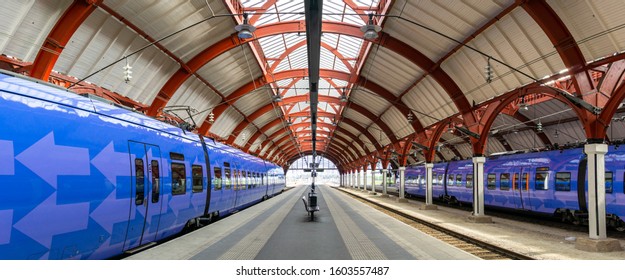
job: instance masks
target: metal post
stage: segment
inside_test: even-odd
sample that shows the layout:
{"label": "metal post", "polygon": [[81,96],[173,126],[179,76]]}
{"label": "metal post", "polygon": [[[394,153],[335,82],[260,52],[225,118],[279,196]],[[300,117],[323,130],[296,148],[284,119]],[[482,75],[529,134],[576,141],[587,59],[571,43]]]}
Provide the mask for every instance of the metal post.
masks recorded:
{"label": "metal post", "polygon": [[375,169],[372,169],[371,172],[371,179],[372,187],[371,194],[375,195],[376,194],[375,181]]}
{"label": "metal post", "polygon": [[473,183],[473,216],[480,216],[484,215],[484,169],[485,157],[473,157],[473,170],[474,174]]}
{"label": "metal post", "polygon": [[[608,151],[608,147],[606,144],[594,142],[595,143],[585,144],[584,151],[587,155],[588,193],[588,210],[589,238],[581,237],[576,239],[575,248],[586,251],[597,252],[603,252],[622,251],[619,239],[607,238],[606,227],[606,212],[605,189],[605,155]],[[598,141],[604,141],[600,138]]]}
{"label": "metal post", "polygon": [[422,210],[433,210],[437,209],[437,206],[433,204],[433,191],[432,184],[433,180],[432,175],[433,163],[425,163],[426,177],[426,196],[425,203],[426,204],[421,207]]}
{"label": "metal post", "polygon": [[400,176],[400,180],[399,197],[397,200],[397,202],[407,202],[407,198],[406,200],[404,195],[405,189],[405,171],[406,167],[405,166],[401,166],[400,168],[399,166]]}
{"label": "metal post", "polygon": [[588,198],[589,238],[594,239],[603,239],[607,238],[606,227],[606,216],[605,193],[605,155],[607,152],[607,144],[586,144],[583,151],[588,155]]}
{"label": "metal post", "polygon": [[387,190],[387,180],[388,170],[386,169],[382,169],[382,193],[381,197],[388,197]]}
{"label": "metal post", "polygon": [[367,170],[365,169],[363,169],[363,174],[362,172],[363,180],[363,191],[367,192],[367,175],[366,177]]}
{"label": "metal post", "polygon": [[492,218],[484,215],[484,164],[487,158],[478,156],[473,158],[473,174],[474,172],[473,181],[473,213],[468,218],[469,221],[477,223],[492,223]]}

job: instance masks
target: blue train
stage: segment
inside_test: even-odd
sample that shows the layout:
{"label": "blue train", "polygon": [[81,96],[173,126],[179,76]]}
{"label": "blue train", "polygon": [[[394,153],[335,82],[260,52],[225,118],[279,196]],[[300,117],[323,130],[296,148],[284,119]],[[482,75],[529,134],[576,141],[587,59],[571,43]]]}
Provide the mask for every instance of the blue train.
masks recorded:
{"label": "blue train", "polygon": [[103,259],[118,255],[133,249],[143,247],[178,233],[186,226],[202,223],[213,217],[223,216],[277,194],[285,188],[284,172],[281,167],[209,139],[204,141],[194,134],[134,112],[77,95],[60,88],[2,72],[0,78],[0,259]]}
{"label": "blue train", "polygon": [[[559,217],[563,220],[577,224],[587,224],[587,160],[582,148],[569,149],[502,155],[487,158],[484,167],[484,200],[485,206]],[[471,159],[433,164],[433,198],[452,203],[471,205],[473,200],[473,165]],[[625,151],[617,146],[611,145],[605,157],[605,178],[607,225],[620,231],[625,230],[625,190],[624,186],[625,164]],[[406,168],[405,194],[409,196],[425,197],[425,167],[421,165]]]}

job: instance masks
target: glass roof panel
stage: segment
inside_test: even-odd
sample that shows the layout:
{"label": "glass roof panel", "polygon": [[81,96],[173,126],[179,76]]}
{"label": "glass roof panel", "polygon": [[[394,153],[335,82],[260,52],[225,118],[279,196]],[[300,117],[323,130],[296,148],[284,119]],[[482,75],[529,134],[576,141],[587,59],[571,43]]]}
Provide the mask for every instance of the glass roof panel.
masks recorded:
{"label": "glass roof panel", "polygon": [[[258,40],[263,56],[269,66],[267,75],[271,75],[281,72],[294,69],[308,69],[308,61],[306,43],[306,33],[285,33],[278,35],[265,37]],[[321,38],[322,42],[320,62],[320,69],[330,69],[349,74],[355,67],[356,60],[365,44],[362,38],[330,33],[324,33]],[[262,12],[257,21],[250,23],[257,27],[279,22],[294,21],[305,21],[304,1],[278,0],[265,10],[260,9],[268,2],[263,0],[240,0],[242,5],[246,8],[251,18],[255,12]],[[323,20],[342,22],[359,26],[366,24],[362,16],[356,15],[353,9],[342,0],[324,0],[323,12]],[[306,77],[295,82],[291,88],[285,88],[296,80],[291,78],[274,82],[272,87],[279,87],[278,91],[285,98],[309,94],[309,81]],[[351,86],[347,81],[332,79],[327,80],[322,78],[319,82],[319,96],[341,97],[342,88]],[[281,105],[284,114],[290,114],[310,111],[310,105],[307,101]],[[357,6],[359,11],[366,9],[376,10],[380,0],[352,0]],[[317,111],[337,114],[340,109],[336,104],[319,101]],[[297,118],[292,120],[294,124],[301,123],[310,123],[310,118]],[[320,120],[324,123],[332,124],[333,119],[325,117]],[[318,130],[328,134],[332,129],[323,128]],[[291,47],[300,44],[295,50]],[[343,61],[338,57],[344,57]],[[341,102],[339,106],[345,106]],[[324,141],[323,137],[318,141]],[[334,51],[341,56],[335,55]]]}

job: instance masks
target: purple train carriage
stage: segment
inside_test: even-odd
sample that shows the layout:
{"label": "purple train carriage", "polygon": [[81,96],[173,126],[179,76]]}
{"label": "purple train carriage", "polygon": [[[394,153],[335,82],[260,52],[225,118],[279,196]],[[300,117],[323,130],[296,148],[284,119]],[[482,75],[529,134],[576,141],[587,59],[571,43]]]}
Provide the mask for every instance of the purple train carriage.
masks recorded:
{"label": "purple train carriage", "polygon": [[[582,148],[502,155],[487,158],[484,167],[484,200],[485,206],[522,211],[544,215],[553,215],[577,224],[587,223],[587,161]],[[471,159],[451,162],[434,164],[433,173],[433,198],[453,203],[472,204],[473,198],[472,190],[473,184],[473,165]],[[607,226],[620,230],[625,230],[625,190],[624,186],[625,164],[625,151],[617,146],[611,145],[605,157],[605,177]],[[421,166],[407,167],[405,192],[408,196],[425,197],[425,167]]]}
{"label": "purple train carriage", "polygon": [[157,241],[178,233],[186,226],[200,224],[217,216],[222,216],[270,197],[282,191],[285,185],[284,173],[281,167],[208,139],[204,142],[196,135],[137,113],[79,96],[64,89],[18,77],[14,74],[1,72],[0,80],[0,193],[0,259],[104,259],[138,248],[150,245]]}

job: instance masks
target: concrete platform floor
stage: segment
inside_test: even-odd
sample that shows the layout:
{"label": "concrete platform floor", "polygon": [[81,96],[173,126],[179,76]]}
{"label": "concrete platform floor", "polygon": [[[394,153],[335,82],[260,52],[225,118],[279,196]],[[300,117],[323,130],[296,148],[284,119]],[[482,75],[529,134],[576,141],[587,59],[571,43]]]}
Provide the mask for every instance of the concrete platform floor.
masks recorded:
{"label": "concrete platform floor", "polygon": [[[492,217],[492,223],[475,223],[468,220],[469,212],[440,206],[437,210],[422,210],[423,202],[411,200],[407,203],[396,203],[396,197],[383,198],[379,196],[372,196],[351,188],[341,188],[344,190],[359,196],[366,197],[403,212],[426,220],[447,228],[464,233],[473,237],[537,259],[552,260],[625,260],[625,251],[611,252],[593,252],[583,251],[575,248],[575,239],[588,238],[588,233],[574,232],[538,225]],[[625,240],[619,240],[621,247],[625,249]]]}
{"label": "concrete platform floor", "polygon": [[[126,259],[160,259],[231,260],[236,259],[247,260],[404,260],[425,259],[429,260],[476,259],[476,257],[444,243],[394,219],[352,198],[336,189],[325,186],[317,186],[318,202],[321,210],[315,213],[315,220],[310,221],[301,198],[308,193],[309,188],[300,186],[186,235],[131,256]],[[369,194],[360,192],[363,196]]]}

